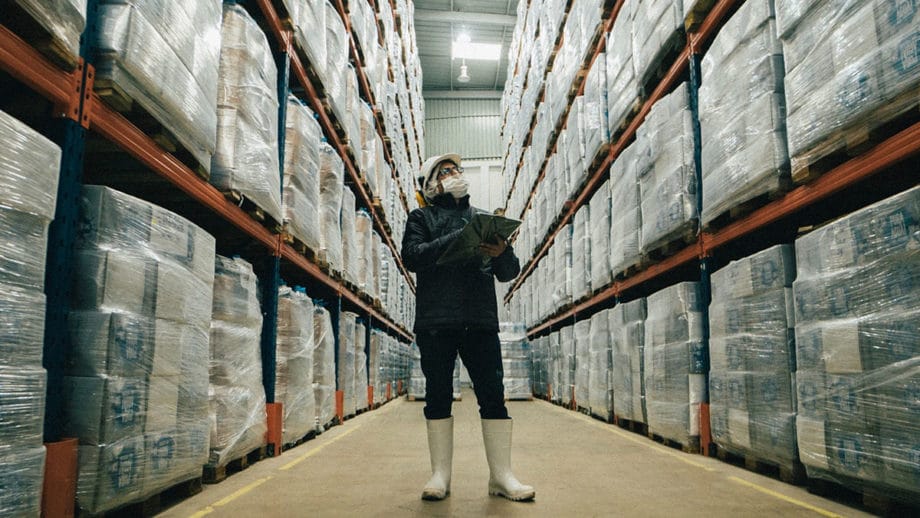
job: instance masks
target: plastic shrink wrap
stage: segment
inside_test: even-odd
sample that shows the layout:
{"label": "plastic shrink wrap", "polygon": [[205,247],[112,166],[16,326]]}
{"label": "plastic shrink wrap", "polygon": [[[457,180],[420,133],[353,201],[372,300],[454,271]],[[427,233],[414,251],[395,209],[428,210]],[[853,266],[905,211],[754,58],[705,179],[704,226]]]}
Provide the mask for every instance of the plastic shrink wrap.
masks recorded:
{"label": "plastic shrink wrap", "polygon": [[326,21],[325,12],[327,3],[323,0],[291,0],[296,5],[297,17],[293,18],[295,42],[303,51],[312,67],[321,80],[325,84],[327,62],[326,45]]}
{"label": "plastic shrink wrap", "polygon": [[320,207],[320,161],[319,148],[322,141],[322,131],[311,110],[295,97],[291,96],[287,100],[285,147],[283,170],[284,176],[283,208],[285,230],[294,237],[304,243],[314,251],[319,251],[321,247]]}
{"label": "plastic shrink wrap", "polygon": [[13,0],[16,4],[34,19],[43,28],[51,34],[57,44],[64,48],[75,62],[79,55],[80,39],[86,23],[87,0]]}
{"label": "plastic shrink wrap", "polygon": [[[0,285],[17,285],[29,289],[31,298],[40,297],[40,320],[44,321],[44,298],[42,291],[44,284],[48,225],[54,216],[61,157],[60,148],[55,144],[10,115],[0,111],[0,140],[5,144],[0,151],[0,243],[3,253],[0,257]],[[42,335],[40,331],[38,341],[31,345],[41,351]],[[17,299],[3,297],[10,303]],[[41,366],[40,353],[36,358]]]}
{"label": "plastic shrink wrap", "polygon": [[4,488],[0,495],[0,514],[7,516],[37,516],[41,515],[45,459],[46,454],[45,449],[39,442],[39,446],[0,453],[0,460],[3,464],[4,468],[0,476],[0,487]]}
{"label": "plastic shrink wrap", "polygon": [[320,212],[319,216],[322,240],[321,249],[325,256],[325,259],[333,269],[342,270],[345,266],[343,255],[341,217],[344,187],[344,164],[334,149],[324,141],[320,146]]}
{"label": "plastic shrink wrap", "polygon": [[785,56],[788,140],[793,172],[804,169],[821,158],[861,138],[905,112],[915,108],[920,75],[915,49],[920,41],[920,17],[914,2],[835,0],[808,1],[798,0],[776,0],[776,21]]}
{"label": "plastic shrink wrap", "polygon": [[657,68],[666,57],[682,40],[684,21],[683,7],[681,2],[674,2],[670,0],[647,0],[636,2],[632,35],[633,61],[640,87],[645,84],[647,78],[654,74]]}
{"label": "plastic shrink wrap", "polygon": [[591,319],[585,319],[576,323],[574,327],[574,353],[573,357],[574,365],[574,375],[573,379],[574,387],[574,396],[576,404],[581,407],[587,409],[589,404],[590,364],[591,328]]}
{"label": "plastic shrink wrap", "polygon": [[915,505],[920,501],[918,489],[920,430],[920,359],[918,318],[920,310],[920,186],[877,203],[805,235],[796,241],[797,278],[794,284],[798,414],[796,423],[799,452],[810,477],[830,480],[859,489],[865,487],[880,489],[893,498],[907,500]]}
{"label": "plastic shrink wrap", "polygon": [[603,52],[598,55],[586,77],[584,85],[584,124],[586,141],[585,146],[585,156],[589,167],[603,145],[609,141],[607,113],[608,107],[606,76],[606,56]]}
{"label": "plastic shrink wrap", "polygon": [[391,352],[389,347],[388,336],[378,329],[372,329],[370,333],[368,344],[368,386],[373,387],[373,402],[375,405],[385,401],[387,380],[388,380],[387,371],[388,364],[391,360],[390,356]]}
{"label": "plastic shrink wrap", "polygon": [[645,322],[647,314],[646,298],[641,298],[633,301],[616,305],[609,313],[609,323],[612,347],[612,368],[611,372],[614,410],[618,418],[641,423],[647,423],[644,383]]}
{"label": "plastic shrink wrap", "polygon": [[706,376],[709,370],[707,349],[704,333],[705,308],[702,302],[699,283],[685,282],[670,287],[653,294],[647,298],[648,315],[645,326],[645,383],[646,405],[649,431],[689,447],[698,446],[700,431],[700,404],[707,401],[707,387]]}
{"label": "plastic shrink wrap", "polygon": [[201,0],[190,2],[123,0],[102,0],[99,4],[99,27],[94,33],[95,71],[94,88],[117,107],[128,109],[134,101],[164,126],[207,172],[211,167],[211,158],[215,151],[218,117],[214,107],[218,97],[218,69],[221,57],[221,2],[217,0]]}
{"label": "plastic shrink wrap", "polygon": [[581,185],[586,176],[590,158],[586,156],[586,135],[584,109],[584,96],[579,96],[573,101],[569,112],[565,132],[565,157],[568,180],[565,190],[568,196],[572,196]]}
{"label": "plastic shrink wrap", "polygon": [[612,345],[610,331],[608,309],[594,314],[590,319],[590,330],[588,358],[589,368],[589,381],[587,405],[583,405],[590,409],[591,414],[609,420],[612,416],[612,387],[608,384],[612,358]]}
{"label": "plastic shrink wrap", "polygon": [[353,284],[358,285],[359,256],[358,241],[356,231],[356,198],[354,193],[348,188],[343,189],[341,216],[342,248],[344,267],[342,272],[345,279]]}
{"label": "plastic shrink wrap", "polygon": [[[721,29],[702,61],[702,83],[699,94],[699,105],[702,140],[702,220],[705,225],[735,207],[760,196],[780,192],[789,183],[788,152],[786,148],[784,78],[782,49],[776,34],[776,26],[773,13],[773,0],[756,0],[744,4]],[[740,77],[751,78],[746,81],[729,80]]]}
{"label": "plastic shrink wrap", "polygon": [[612,200],[610,186],[610,181],[605,181],[594,194],[589,203],[590,224],[591,272],[591,288],[595,291],[612,282],[610,239],[612,233],[611,222]]}
{"label": "plastic shrink wrap", "polygon": [[217,147],[212,162],[210,182],[222,191],[235,191],[247,198],[277,221],[282,221],[281,200],[281,182],[278,152],[278,106],[277,69],[264,33],[241,5],[224,3],[217,102]]}
{"label": "plastic shrink wrap", "polygon": [[355,216],[355,244],[354,248],[356,268],[356,284],[361,292],[372,295],[373,275],[373,251],[374,240],[373,221],[367,210],[358,210]]}
{"label": "plastic shrink wrap", "polygon": [[697,184],[694,154],[694,141],[688,83],[681,83],[675,90],[654,104],[645,122],[639,127],[637,141],[645,141],[649,152],[639,164],[641,228],[640,235],[640,250],[644,255],[676,240],[690,240],[696,236],[698,214],[697,201]]}
{"label": "plastic shrink wrap", "polygon": [[570,326],[560,330],[558,341],[561,351],[560,364],[561,362],[560,383],[561,394],[559,398],[563,405],[571,405],[575,391],[576,375],[576,337],[575,326]]}
{"label": "plastic shrink wrap", "polygon": [[410,380],[407,394],[409,399],[424,400],[426,393],[426,380],[421,367],[421,355],[417,344],[413,343],[411,350],[411,369]]}
{"label": "plastic shrink wrap", "polygon": [[355,411],[364,410],[368,408],[367,388],[369,379],[368,375],[366,347],[367,343],[367,329],[364,318],[357,320],[355,331],[355,337],[354,341],[355,353],[355,370],[354,374],[355,396]]}
{"label": "plastic shrink wrap", "polygon": [[335,416],[335,392],[336,388],[335,369],[335,338],[330,313],[323,307],[316,304],[313,316],[313,325],[315,350],[313,356],[313,388],[318,430],[329,425]]}
{"label": "plastic shrink wrap", "polygon": [[338,390],[343,392],[343,408],[346,417],[352,415],[356,408],[355,380],[356,376],[355,340],[356,334],[357,314],[349,312],[341,312],[338,333],[338,349],[337,376]]}
{"label": "plastic shrink wrap", "polygon": [[376,301],[382,301],[382,296],[381,291],[383,286],[382,275],[382,266],[383,264],[381,251],[384,246],[382,239],[378,233],[372,230],[372,236],[371,243],[369,273],[370,277],[369,284],[367,291],[370,296]]}
{"label": "plastic shrink wrap", "polygon": [[633,43],[632,36],[635,11],[638,0],[626,0],[621,7],[607,40],[606,47],[606,64],[607,116],[610,137],[619,135],[627,122],[637,110],[640,97],[640,92],[633,60]]}
{"label": "plastic shrink wrap", "polygon": [[214,239],[183,218],[151,204],[104,187],[84,186],[79,201],[81,210],[75,256],[75,273],[69,321],[72,344],[64,378],[65,435],[79,439],[78,505],[87,512],[100,513],[145,498],[179,482],[200,476],[202,465],[207,461],[209,448],[208,389],[209,330],[211,322],[214,275]]}
{"label": "plastic shrink wrap", "polygon": [[342,122],[347,109],[346,102],[346,75],[349,58],[347,34],[343,21],[336,8],[327,0],[325,6],[326,69],[324,86],[326,91],[327,98],[337,119]]}
{"label": "plastic shrink wrap", "polygon": [[713,440],[720,448],[763,459],[791,469],[798,460],[795,435],[794,368],[792,297],[792,285],[795,275],[794,251],[791,245],[779,245],[730,264],[711,275],[712,301],[709,308],[710,328],[710,419]]}
{"label": "plastic shrink wrap", "polygon": [[532,363],[532,356],[531,345],[526,336],[526,328],[523,324],[502,322],[500,326],[499,335],[502,353],[504,394],[507,399],[529,399],[533,396],[531,375]]}
{"label": "plastic shrink wrap", "polygon": [[645,159],[639,154],[645,149],[643,140],[637,140],[623,150],[610,169],[610,184],[611,198],[609,259],[612,275],[616,277],[626,272],[639,263],[641,258],[639,247],[641,222],[640,203],[640,190],[637,176],[638,166]]}
{"label": "plastic shrink wrap", "polygon": [[285,444],[293,443],[301,439],[316,427],[316,400],[313,388],[315,336],[314,323],[314,304],[301,287],[282,286],[279,290],[279,300],[276,359],[276,401],[282,402],[283,418],[283,440]]}
{"label": "plastic shrink wrap", "polygon": [[242,457],[263,444],[266,430],[265,393],[262,381],[261,336],[263,320],[257,294],[257,279],[250,264],[242,259],[217,256],[215,263],[214,297],[210,335],[209,389],[210,449],[209,466],[222,466],[234,459]]}
{"label": "plastic shrink wrap", "polygon": [[591,278],[590,269],[591,247],[589,229],[590,216],[589,205],[583,205],[575,215],[572,236],[572,291],[573,299],[577,301],[590,294],[590,284]]}

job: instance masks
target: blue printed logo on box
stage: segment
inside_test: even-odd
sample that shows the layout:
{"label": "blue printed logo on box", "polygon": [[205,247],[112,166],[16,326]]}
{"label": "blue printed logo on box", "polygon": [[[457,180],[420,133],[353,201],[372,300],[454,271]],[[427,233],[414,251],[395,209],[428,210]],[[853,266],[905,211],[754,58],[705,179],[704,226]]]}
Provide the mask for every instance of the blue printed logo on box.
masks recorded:
{"label": "blue printed logo on box", "polygon": [[169,470],[175,457],[175,450],[176,446],[174,438],[170,436],[164,436],[153,442],[150,454],[150,460],[152,463],[152,469],[159,471]]}
{"label": "blue printed logo on box", "polygon": [[845,436],[837,437],[834,444],[837,451],[837,457],[842,467],[850,471],[855,472],[859,470],[865,462],[866,456],[862,442],[859,437],[853,434],[850,434]]}
{"label": "blue printed logo on box", "polygon": [[873,90],[871,78],[866,72],[861,72],[847,78],[843,83],[837,97],[840,104],[849,109],[856,109],[873,96]]}
{"label": "blue printed logo on box", "polygon": [[894,65],[895,69],[902,74],[913,70],[920,62],[920,31],[912,33],[901,40],[898,46],[897,60]]}
{"label": "blue printed logo on box", "polygon": [[107,471],[110,478],[112,487],[117,490],[121,490],[131,487],[134,483],[137,472],[137,453],[133,447],[124,447],[118,455],[109,463]]}

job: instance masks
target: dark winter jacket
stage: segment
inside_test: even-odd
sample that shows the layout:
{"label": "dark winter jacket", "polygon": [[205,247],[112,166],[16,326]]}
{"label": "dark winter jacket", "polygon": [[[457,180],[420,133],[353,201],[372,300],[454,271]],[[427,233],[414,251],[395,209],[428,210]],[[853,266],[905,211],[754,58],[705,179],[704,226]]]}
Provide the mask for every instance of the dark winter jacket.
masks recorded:
{"label": "dark winter jacket", "polygon": [[459,329],[498,330],[498,317],[494,278],[504,283],[513,279],[520,273],[520,264],[510,244],[504,252],[483,266],[479,259],[466,263],[439,266],[435,263],[475,213],[484,212],[470,206],[468,196],[458,200],[449,195],[439,195],[430,206],[414,210],[409,214],[402,244],[402,259],[407,269],[417,274],[417,282],[415,331],[435,329]]}

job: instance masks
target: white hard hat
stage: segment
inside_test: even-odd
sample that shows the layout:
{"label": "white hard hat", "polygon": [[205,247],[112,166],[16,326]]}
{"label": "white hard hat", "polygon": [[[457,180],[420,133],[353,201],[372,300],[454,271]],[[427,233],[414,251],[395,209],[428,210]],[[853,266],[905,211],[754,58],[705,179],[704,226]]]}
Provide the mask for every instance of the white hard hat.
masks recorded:
{"label": "white hard hat", "polygon": [[428,182],[431,178],[437,165],[445,161],[453,162],[457,167],[461,167],[461,158],[459,154],[455,153],[447,153],[430,157],[425,161],[421,167],[420,172],[419,182],[422,190],[425,190]]}

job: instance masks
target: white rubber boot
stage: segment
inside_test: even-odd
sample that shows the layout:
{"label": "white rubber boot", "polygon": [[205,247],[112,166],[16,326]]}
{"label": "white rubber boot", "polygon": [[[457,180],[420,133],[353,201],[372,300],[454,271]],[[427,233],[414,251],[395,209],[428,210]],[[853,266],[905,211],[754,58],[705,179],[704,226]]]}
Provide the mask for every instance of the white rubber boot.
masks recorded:
{"label": "white rubber boot", "polygon": [[450,488],[453,446],[453,416],[445,419],[427,420],[427,429],[429,449],[431,462],[432,476],[425,486],[421,498],[425,500],[442,500],[450,494]]}
{"label": "white rubber boot", "polygon": [[512,473],[511,467],[512,419],[481,419],[486,455],[490,470],[489,494],[504,497],[514,501],[523,501],[535,499],[535,491],[533,487],[521,484]]}

